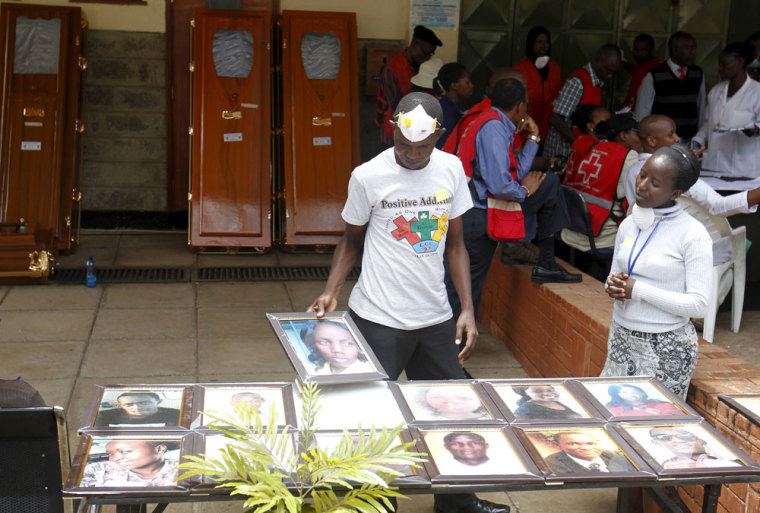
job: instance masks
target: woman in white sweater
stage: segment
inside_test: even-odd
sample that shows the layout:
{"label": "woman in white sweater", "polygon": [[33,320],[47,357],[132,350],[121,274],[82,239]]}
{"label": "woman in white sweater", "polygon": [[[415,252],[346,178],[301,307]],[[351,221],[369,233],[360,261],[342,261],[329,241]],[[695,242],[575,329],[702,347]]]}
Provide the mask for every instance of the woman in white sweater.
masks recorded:
{"label": "woman in white sweater", "polygon": [[636,201],[632,214],[621,223],[617,235],[611,272],[606,282],[606,291],[615,301],[613,319],[608,340],[608,356],[601,376],[651,375],[660,380],[676,394],[684,398],[697,361],[698,338],[690,317],[704,317],[712,279],[712,241],[704,226],[683,210],[676,198],[695,183],[699,175],[699,164],[695,155],[684,145],[676,144],[658,149],[644,165],[637,178]]}

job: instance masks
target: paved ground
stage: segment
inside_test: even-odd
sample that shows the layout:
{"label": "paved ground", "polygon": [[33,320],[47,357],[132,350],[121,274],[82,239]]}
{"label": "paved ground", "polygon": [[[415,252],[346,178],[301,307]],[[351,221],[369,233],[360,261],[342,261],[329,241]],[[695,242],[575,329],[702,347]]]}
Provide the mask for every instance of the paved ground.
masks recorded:
{"label": "paved ground", "polygon": [[[201,282],[150,284],[102,284],[91,290],[83,284],[26,286],[0,286],[0,377],[22,377],[38,388],[47,402],[66,407],[72,447],[94,384],[141,383],[276,381],[291,380],[296,376],[264,316],[266,312],[303,311],[323,288],[323,282]],[[85,232],[76,254],[60,258],[59,268],[82,268],[88,255],[92,255],[99,267],[176,267],[330,265],[331,255],[271,253],[263,255],[199,255],[188,251],[185,233]],[[599,513],[615,511],[615,489],[602,489],[587,491],[556,491],[484,494],[490,500],[511,504],[515,512],[538,513]],[[527,376],[513,356],[483,327],[478,349],[466,367],[476,377],[506,378]],[[760,315],[746,311],[740,335],[728,332],[728,314],[720,314],[715,341],[758,366],[760,353],[749,335],[760,327]],[[242,512],[241,503],[200,503],[169,506],[167,512]],[[432,498],[426,494],[401,503],[400,512],[432,512]],[[345,285],[339,309],[345,309],[352,282]]]}

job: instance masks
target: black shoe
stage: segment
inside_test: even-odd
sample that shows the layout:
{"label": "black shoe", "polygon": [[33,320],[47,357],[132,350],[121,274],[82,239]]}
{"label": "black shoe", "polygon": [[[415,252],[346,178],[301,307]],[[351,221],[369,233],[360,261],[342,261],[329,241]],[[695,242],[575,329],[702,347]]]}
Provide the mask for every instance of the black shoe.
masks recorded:
{"label": "black shoe", "polygon": [[577,283],[582,281],[582,275],[568,272],[559,265],[557,270],[550,270],[537,265],[533,269],[531,275],[531,279],[533,283],[541,284],[550,282],[559,283]]}
{"label": "black shoe", "polygon": [[507,505],[493,503],[485,500],[477,499],[470,507],[461,509],[459,513],[509,513],[511,508]]}
{"label": "black shoe", "polygon": [[[509,513],[511,508],[507,505],[498,504],[476,498],[475,500],[470,506],[454,510],[457,513]],[[434,508],[434,513],[444,513],[443,509],[436,505]]]}

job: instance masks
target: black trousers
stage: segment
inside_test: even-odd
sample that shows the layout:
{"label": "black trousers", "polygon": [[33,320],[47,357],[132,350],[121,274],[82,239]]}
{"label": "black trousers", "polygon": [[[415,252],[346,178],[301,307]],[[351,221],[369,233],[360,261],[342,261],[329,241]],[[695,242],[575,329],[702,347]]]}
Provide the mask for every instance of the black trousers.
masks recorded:
{"label": "black trousers", "polygon": [[[396,380],[404,369],[409,380],[430,380],[465,379],[464,372],[457,359],[459,348],[454,344],[455,322],[453,318],[437,325],[414,330],[401,330],[382,325],[362,318],[352,311],[350,315],[373,351],[391,380]],[[475,494],[446,494],[434,496],[435,513],[455,513],[472,505],[476,499]]]}
{"label": "black trousers", "polygon": [[[478,314],[482,291],[498,242],[489,236],[487,230],[487,210],[480,208],[472,208],[462,216],[464,239],[470,261],[471,289],[476,318]],[[542,240],[569,226],[569,217],[559,179],[554,173],[547,173],[546,178],[537,191],[523,202],[522,207],[526,219],[530,216],[537,216],[537,239]],[[461,304],[447,268],[445,280],[450,303],[456,319],[461,311]]]}

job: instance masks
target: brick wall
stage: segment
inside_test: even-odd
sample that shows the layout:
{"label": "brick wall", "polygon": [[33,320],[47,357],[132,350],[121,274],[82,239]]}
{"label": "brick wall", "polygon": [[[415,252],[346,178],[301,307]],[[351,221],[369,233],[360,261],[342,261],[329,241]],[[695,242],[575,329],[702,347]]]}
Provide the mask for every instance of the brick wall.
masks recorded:
{"label": "brick wall", "polygon": [[[480,304],[480,318],[514,355],[530,375],[536,377],[592,377],[600,375],[606,356],[606,344],[613,306],[601,283],[586,275],[581,284],[556,284],[534,285],[530,279],[530,266],[508,266],[501,263],[497,254],[492,263]],[[745,416],[718,400],[718,394],[743,393],[760,393],[760,370],[717,346],[701,340],[698,363],[686,401],[712,425],[755,460],[760,462],[760,427],[750,422]],[[740,513],[760,511],[760,483],[727,485],[723,487],[717,513]],[[679,487],[680,496],[693,512],[701,511],[703,488],[699,486]]]}

